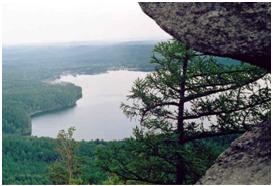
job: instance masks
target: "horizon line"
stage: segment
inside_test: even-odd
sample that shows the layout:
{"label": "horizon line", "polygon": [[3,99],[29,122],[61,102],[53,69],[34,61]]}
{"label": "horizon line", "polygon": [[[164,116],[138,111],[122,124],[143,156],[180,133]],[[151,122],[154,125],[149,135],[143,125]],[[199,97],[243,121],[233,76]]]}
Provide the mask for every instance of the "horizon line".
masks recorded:
{"label": "horizon line", "polygon": [[152,38],[150,39],[144,39],[120,40],[90,40],[82,41],[84,40],[66,41],[57,41],[39,42],[31,42],[13,43],[2,43],[2,47],[15,46],[20,46],[24,45],[33,46],[38,45],[36,46],[49,45],[56,45],[75,44],[94,44],[99,45],[110,44],[114,44],[134,42],[150,42],[152,43],[161,41],[165,41],[170,39],[172,38]]}

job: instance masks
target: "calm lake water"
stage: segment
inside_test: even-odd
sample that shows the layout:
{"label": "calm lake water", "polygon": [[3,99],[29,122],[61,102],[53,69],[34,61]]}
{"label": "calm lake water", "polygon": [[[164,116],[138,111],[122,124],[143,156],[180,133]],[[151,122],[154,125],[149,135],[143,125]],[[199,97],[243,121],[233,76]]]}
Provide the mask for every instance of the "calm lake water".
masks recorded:
{"label": "calm lake water", "polygon": [[139,77],[144,77],[148,73],[143,72],[127,71],[124,70],[120,71],[110,71],[106,73],[94,75],[75,75],[77,76],[68,75],[62,76],[58,81],[69,82],[81,87],[82,87],[82,91],[83,97],[77,101],[77,105],[75,107],[51,113],[49,113],[38,116],[32,118],[32,136],[39,136],[56,137],[59,130],[68,128],[74,126],[76,129],[74,136],[76,140],[89,140],[93,139],[116,140],[131,136],[132,134],[132,128],[136,125],[136,121],[131,121],[124,115],[120,109],[120,105],[122,101],[126,101],[126,95],[128,95],[134,81]]}

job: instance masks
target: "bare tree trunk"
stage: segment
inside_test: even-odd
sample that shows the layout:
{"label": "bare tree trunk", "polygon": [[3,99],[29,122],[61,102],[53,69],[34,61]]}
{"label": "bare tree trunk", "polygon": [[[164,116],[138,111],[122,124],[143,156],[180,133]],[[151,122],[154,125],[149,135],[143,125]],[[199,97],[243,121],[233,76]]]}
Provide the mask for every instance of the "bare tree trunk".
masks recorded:
{"label": "bare tree trunk", "polygon": [[[180,94],[178,114],[177,125],[178,142],[179,146],[182,146],[183,145],[185,140],[184,129],[184,104],[185,92],[186,74],[188,63],[188,58],[187,53],[182,64],[183,74],[182,81],[181,79],[180,86]],[[177,155],[176,168],[176,183],[177,185],[181,185],[184,183],[185,179],[185,168],[184,164],[183,159],[178,153]]]}

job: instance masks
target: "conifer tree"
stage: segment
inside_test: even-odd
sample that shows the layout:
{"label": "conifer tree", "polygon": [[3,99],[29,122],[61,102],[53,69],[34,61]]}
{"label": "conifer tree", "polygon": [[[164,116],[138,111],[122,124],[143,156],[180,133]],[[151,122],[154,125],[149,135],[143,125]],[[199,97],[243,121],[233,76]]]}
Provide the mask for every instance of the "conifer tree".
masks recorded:
{"label": "conifer tree", "polygon": [[[145,78],[137,80],[132,88],[131,93],[128,97],[129,104],[122,103],[121,108],[128,117],[139,119],[140,125],[134,129],[134,136],[136,140],[144,145],[157,143],[154,154],[172,163],[175,167],[176,184],[185,184],[187,179],[186,177],[189,167],[185,154],[186,144],[191,143],[199,139],[208,138],[243,132],[248,129],[253,125],[269,117],[270,109],[270,77],[266,71],[251,65],[239,62],[232,65],[228,64],[223,64],[212,57],[203,55],[193,51],[177,41],[170,41],[160,43],[155,47],[151,62],[156,65],[156,71],[149,74]],[[165,150],[157,148],[161,145],[168,149],[167,153],[160,154]]]}

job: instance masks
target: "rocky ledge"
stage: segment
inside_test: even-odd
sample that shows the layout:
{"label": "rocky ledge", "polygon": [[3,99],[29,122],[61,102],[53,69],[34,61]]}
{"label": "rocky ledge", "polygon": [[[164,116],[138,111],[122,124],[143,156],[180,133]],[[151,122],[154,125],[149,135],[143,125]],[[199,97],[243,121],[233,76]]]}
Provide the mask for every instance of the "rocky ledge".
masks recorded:
{"label": "rocky ledge", "polygon": [[203,177],[197,184],[214,185],[223,185],[238,184],[243,185],[248,184],[269,185],[271,181],[271,121],[269,120],[258,125],[251,130],[245,133],[240,137],[235,140],[227,150],[218,157],[214,165],[209,169]]}
{"label": "rocky ledge", "polygon": [[217,56],[228,57],[251,63],[264,68],[270,71],[271,61],[271,7],[270,2],[253,2],[249,3],[243,2],[224,2],[226,3],[204,2],[195,3],[189,2],[179,2],[173,3],[169,2],[165,3],[148,2],[139,3],[143,11],[154,20],[161,28],[174,37],[184,43],[189,47],[195,50],[203,53]]}

